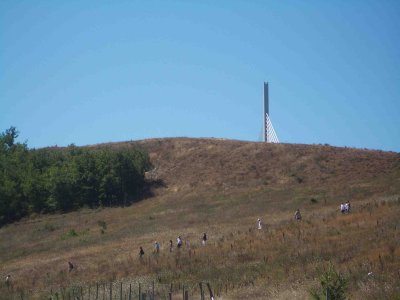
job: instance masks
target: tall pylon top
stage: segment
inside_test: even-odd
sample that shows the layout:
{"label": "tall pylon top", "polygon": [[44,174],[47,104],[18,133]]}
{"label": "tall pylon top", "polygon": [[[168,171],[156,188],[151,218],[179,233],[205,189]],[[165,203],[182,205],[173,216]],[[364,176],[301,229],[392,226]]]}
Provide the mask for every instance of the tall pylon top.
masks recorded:
{"label": "tall pylon top", "polygon": [[264,141],[266,142],[275,143],[279,143],[279,141],[271,121],[269,111],[269,89],[268,82],[264,82],[264,106],[263,123]]}
{"label": "tall pylon top", "polygon": [[268,86],[268,82],[264,82],[264,114],[268,114],[269,116],[269,97]]}

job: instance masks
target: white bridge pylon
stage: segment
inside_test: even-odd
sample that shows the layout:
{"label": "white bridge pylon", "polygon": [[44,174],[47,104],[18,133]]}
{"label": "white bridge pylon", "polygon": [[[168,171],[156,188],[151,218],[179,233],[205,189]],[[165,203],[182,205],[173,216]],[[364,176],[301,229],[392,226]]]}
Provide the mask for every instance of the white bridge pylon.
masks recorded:
{"label": "white bridge pylon", "polygon": [[279,143],[279,140],[273,126],[270,118],[268,114],[266,112],[265,117],[265,130],[267,131],[266,134],[264,133],[265,138],[266,136],[266,141],[264,142],[273,143]]}

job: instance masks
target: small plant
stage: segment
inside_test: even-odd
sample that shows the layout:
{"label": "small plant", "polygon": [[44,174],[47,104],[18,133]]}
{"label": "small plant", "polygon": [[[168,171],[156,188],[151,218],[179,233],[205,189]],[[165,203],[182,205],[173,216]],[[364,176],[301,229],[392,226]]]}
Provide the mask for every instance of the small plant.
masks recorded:
{"label": "small plant", "polygon": [[311,198],[310,200],[311,204],[315,204],[318,203],[318,200],[314,198]]}
{"label": "small plant", "polygon": [[310,291],[311,297],[316,300],[328,299],[331,300],[342,300],[346,299],[345,293],[348,285],[348,281],[343,275],[336,271],[332,263],[330,263],[327,269],[319,275],[320,287]]}
{"label": "small plant", "polygon": [[69,236],[73,237],[78,236],[77,232],[73,229],[71,229],[68,233]]}
{"label": "small plant", "polygon": [[56,230],[56,228],[53,224],[47,223],[46,222],[43,226],[43,230],[50,232],[54,232],[52,231]]}
{"label": "small plant", "polygon": [[67,232],[68,233],[63,234],[61,238],[64,240],[70,238],[79,236],[78,235],[78,233],[73,229],[72,229]]}
{"label": "small plant", "polygon": [[107,223],[105,221],[101,221],[101,220],[96,223],[101,227],[100,230],[101,234],[104,234],[106,229],[107,229]]}
{"label": "small plant", "polygon": [[389,243],[388,246],[388,251],[390,256],[392,260],[393,261],[395,257],[395,254],[397,246],[394,240],[393,242]]}

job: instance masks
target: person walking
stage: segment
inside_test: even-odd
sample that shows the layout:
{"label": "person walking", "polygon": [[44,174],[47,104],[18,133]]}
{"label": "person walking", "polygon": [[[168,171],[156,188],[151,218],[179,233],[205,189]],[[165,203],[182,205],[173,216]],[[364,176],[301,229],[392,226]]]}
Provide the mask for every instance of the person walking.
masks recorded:
{"label": "person walking", "polygon": [[8,274],[5,279],[5,283],[7,287],[8,290],[10,290],[11,282],[11,275]]}
{"label": "person walking", "polygon": [[340,210],[343,215],[345,212],[345,205],[346,204],[342,203],[340,205]]}
{"label": "person walking", "polygon": [[350,213],[351,209],[351,205],[349,201],[348,201],[345,203],[346,213]]}
{"label": "person walking", "polygon": [[202,245],[205,246],[207,241],[207,235],[205,232],[203,235],[202,241]]}
{"label": "person walking", "polygon": [[182,247],[182,242],[183,244],[181,236],[178,236],[177,241],[177,245],[178,249]]}
{"label": "person walking", "polygon": [[68,261],[69,271],[70,273],[74,268],[74,266],[71,261]]}
{"label": "person walking", "polygon": [[160,243],[157,241],[155,241],[154,245],[155,253],[158,254],[160,249]]}
{"label": "person walking", "polygon": [[297,209],[294,216],[295,220],[300,221],[302,218],[301,214],[299,209]]}
{"label": "person walking", "polygon": [[141,245],[140,247],[139,256],[141,260],[142,258],[143,257],[145,253]]}
{"label": "person walking", "polygon": [[262,228],[262,221],[259,217],[257,221],[257,226],[258,230],[261,230]]}

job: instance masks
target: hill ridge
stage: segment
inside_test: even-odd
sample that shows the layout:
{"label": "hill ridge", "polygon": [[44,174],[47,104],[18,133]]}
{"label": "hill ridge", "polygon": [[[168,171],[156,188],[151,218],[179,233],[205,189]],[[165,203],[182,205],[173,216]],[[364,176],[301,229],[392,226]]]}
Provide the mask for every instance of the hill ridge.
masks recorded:
{"label": "hill ridge", "polygon": [[400,154],[386,151],[317,145],[295,144],[269,144],[261,142],[255,142],[201,138],[155,138],[137,141],[110,143],[93,145],[90,147],[109,147],[116,148],[130,146],[138,146],[148,151],[152,164],[157,170],[157,178],[162,180],[169,186],[180,189],[197,187],[201,185],[212,186],[219,188],[228,185],[235,187],[266,185],[300,184],[305,183],[315,185],[329,183],[333,181],[337,183],[352,182],[375,179],[380,176],[385,176],[390,172],[393,176],[400,171]]}

